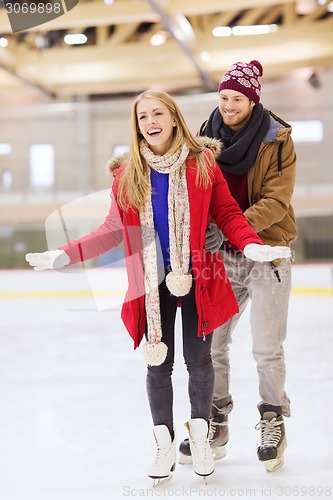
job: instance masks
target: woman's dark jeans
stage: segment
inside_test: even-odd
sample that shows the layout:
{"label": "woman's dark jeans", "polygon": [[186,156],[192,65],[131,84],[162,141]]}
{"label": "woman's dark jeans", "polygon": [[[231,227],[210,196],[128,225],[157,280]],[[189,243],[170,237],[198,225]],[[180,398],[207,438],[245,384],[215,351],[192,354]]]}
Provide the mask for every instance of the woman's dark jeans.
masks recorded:
{"label": "woman's dark jeans", "polygon": [[[198,318],[195,301],[195,287],[193,282],[190,293],[181,298],[181,305],[183,340],[183,354],[189,377],[188,390],[191,409],[191,418],[202,418],[208,421],[211,411],[214,383],[214,373],[211,356],[212,333],[206,336],[205,340],[198,336]],[[159,366],[148,366],[146,383],[148,398],[154,425],[164,424],[168,427],[172,437],[174,428],[173,415],[173,399],[172,376],[174,357],[175,338],[174,331],[177,308],[178,298],[170,294],[164,279],[159,288],[162,329],[163,335],[162,340],[168,347],[167,359]]]}

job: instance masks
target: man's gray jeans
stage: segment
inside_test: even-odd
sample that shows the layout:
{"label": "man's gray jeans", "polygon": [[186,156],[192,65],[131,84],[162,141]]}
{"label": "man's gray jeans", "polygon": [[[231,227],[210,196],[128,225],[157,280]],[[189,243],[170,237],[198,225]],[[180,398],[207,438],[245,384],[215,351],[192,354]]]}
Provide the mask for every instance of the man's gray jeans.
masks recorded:
{"label": "man's gray jeans", "polygon": [[233,317],[226,323],[214,331],[212,347],[212,354],[215,377],[215,381],[212,414],[227,414],[232,410],[233,404],[232,397],[229,391],[230,375],[229,352],[229,345],[232,340],[231,336],[234,329],[249,300],[250,300],[250,325],[252,337],[252,352],[256,362],[259,381],[259,392],[262,402],[276,406],[281,406],[283,415],[290,416],[290,402],[285,390],[285,379],[286,373],[283,343],[286,337],[288,308],[291,286],[291,260],[283,260],[278,267],[274,268],[270,262],[255,262],[248,259],[240,252],[233,253],[221,250],[225,267],[239,306],[239,313]]}

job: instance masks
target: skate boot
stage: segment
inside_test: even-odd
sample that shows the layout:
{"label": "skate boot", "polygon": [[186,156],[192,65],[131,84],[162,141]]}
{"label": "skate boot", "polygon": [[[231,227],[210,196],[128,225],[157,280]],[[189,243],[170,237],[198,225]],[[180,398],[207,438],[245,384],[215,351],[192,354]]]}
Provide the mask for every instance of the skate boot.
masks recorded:
{"label": "skate boot", "polygon": [[148,472],[148,476],[154,479],[154,486],[158,485],[166,480],[170,477],[170,472],[175,469],[176,457],[176,448],[175,439],[171,440],[169,429],[164,425],[155,425],[153,431],[157,449],[154,460]]}
{"label": "skate boot", "polygon": [[199,418],[194,418],[185,423],[185,426],[189,433],[189,442],[193,463],[193,467],[196,474],[205,477],[211,475],[215,469],[215,464],[208,438],[209,434],[209,426],[205,419]]}
{"label": "skate boot", "polygon": [[[214,460],[218,460],[226,456],[226,445],[228,441],[229,436],[228,429],[228,415],[218,415],[210,419],[209,440]],[[179,464],[192,464],[192,459],[189,440],[188,438],[183,440],[180,444],[179,449]]]}
{"label": "skate boot", "polygon": [[261,443],[257,450],[258,459],[263,462],[267,471],[272,472],[282,466],[284,462],[284,451],[287,445],[285,430],[281,407],[265,404],[261,404],[258,408],[261,415],[261,419],[255,427],[257,430],[261,429]]}

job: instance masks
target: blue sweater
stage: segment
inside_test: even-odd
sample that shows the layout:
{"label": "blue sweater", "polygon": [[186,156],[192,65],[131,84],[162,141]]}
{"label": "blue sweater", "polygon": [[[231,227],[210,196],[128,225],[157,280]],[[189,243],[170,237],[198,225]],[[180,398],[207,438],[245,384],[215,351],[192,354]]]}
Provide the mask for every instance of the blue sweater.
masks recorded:
{"label": "blue sweater", "polygon": [[[169,178],[169,174],[165,174],[157,172],[151,168],[152,201],[154,219],[154,224],[159,240],[161,247],[163,259],[163,264],[165,268],[170,268],[170,250],[168,216],[168,198]],[[162,263],[162,258],[159,254],[159,247],[157,241],[157,255],[158,267],[161,267]]]}

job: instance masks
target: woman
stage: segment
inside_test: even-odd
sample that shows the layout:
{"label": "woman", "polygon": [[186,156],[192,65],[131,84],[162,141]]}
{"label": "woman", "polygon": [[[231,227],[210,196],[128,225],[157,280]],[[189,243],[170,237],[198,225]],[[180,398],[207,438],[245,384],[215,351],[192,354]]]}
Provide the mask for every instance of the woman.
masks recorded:
{"label": "woman", "polygon": [[[148,89],[135,99],[132,114],[132,138],[129,156],[122,161],[114,161],[109,165],[114,177],[110,210],[104,222],[97,230],[54,251],[27,255],[28,262],[38,270],[60,267],[93,258],[106,252],[123,242],[128,276],[129,286],[122,309],[122,319],[137,348],[145,334],[147,341],[144,347],[147,362],[147,391],[153,422],[157,453],[148,475],[155,479],[168,477],[176,462],[176,448],[173,424],[173,398],[171,378],[174,360],[174,326],[177,307],[182,307],[183,353],[189,376],[189,397],[191,405],[191,418],[186,424],[189,435],[194,471],[201,476],[207,476],[214,472],[214,461],[209,444],[209,419],[212,401],[214,378],[211,356],[212,331],[239,311],[219,253],[212,254],[205,250],[205,231],[211,217],[227,238],[252,260],[267,260],[289,256],[287,248],[265,246],[247,223],[238,205],[231,196],[221,172],[214,159],[219,150],[218,141],[193,138],[177,105],[171,96],[163,92]],[[159,259],[159,247],[163,255]]]}

